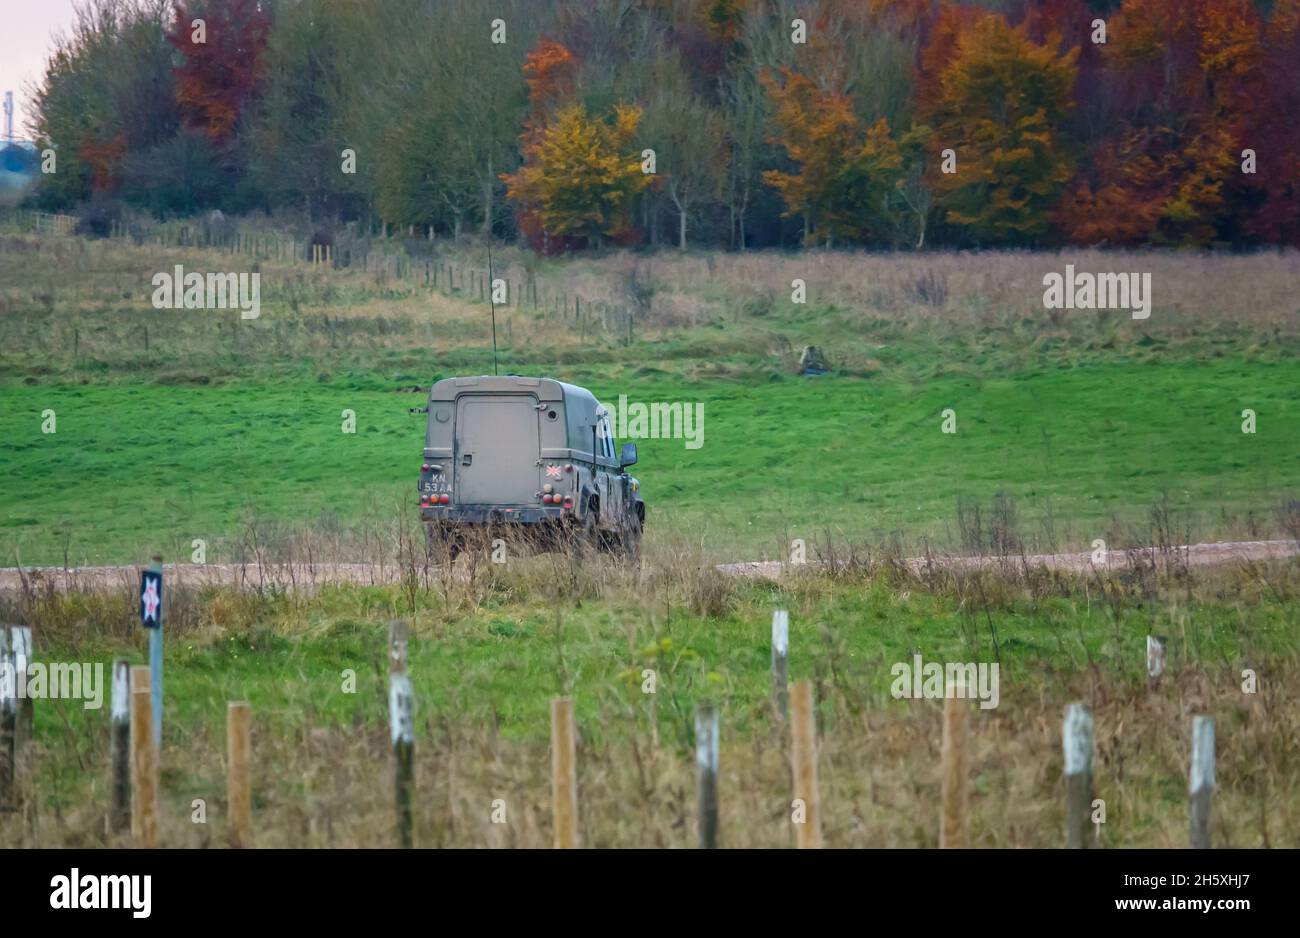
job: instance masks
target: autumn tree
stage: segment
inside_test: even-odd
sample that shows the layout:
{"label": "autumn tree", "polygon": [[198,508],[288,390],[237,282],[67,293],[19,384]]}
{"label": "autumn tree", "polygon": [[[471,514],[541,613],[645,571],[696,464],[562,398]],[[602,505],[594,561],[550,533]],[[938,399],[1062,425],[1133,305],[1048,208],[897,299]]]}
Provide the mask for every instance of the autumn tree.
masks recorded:
{"label": "autumn tree", "polygon": [[1296,120],[1300,112],[1300,0],[1277,0],[1270,20],[1262,32],[1259,54],[1261,79],[1242,111],[1235,158],[1245,161],[1241,151],[1249,149],[1255,152],[1255,173],[1242,173],[1239,166],[1233,167],[1231,192],[1239,198],[1234,208],[1243,216],[1240,227],[1245,235],[1260,243],[1300,245],[1300,120]]}
{"label": "autumn tree", "polygon": [[31,132],[43,148],[49,147],[57,151],[58,171],[41,177],[39,200],[45,207],[64,208],[100,192],[134,195],[129,186],[123,190],[128,160],[149,150],[175,132],[179,118],[171,86],[171,50],[164,39],[165,0],[93,0],[77,6],[71,29],[59,39],[38,85],[32,90],[37,109]]}
{"label": "autumn tree", "polygon": [[786,71],[782,75],[784,83],[769,75],[765,83],[774,101],[774,122],[779,132],[772,139],[783,146],[799,172],[793,173],[770,169],[763,178],[780,192],[790,215],[799,214],[805,218],[805,244],[814,233],[830,244],[836,239],[886,242],[905,229],[915,229],[917,240],[923,243],[925,224],[929,214],[929,200],[917,187],[924,156],[922,144],[931,131],[920,125],[898,139],[884,116],[865,129],[854,113],[854,102],[847,94],[823,91],[808,77]]}
{"label": "autumn tree", "polygon": [[226,142],[236,133],[245,110],[261,84],[265,50],[270,23],[257,0],[175,0],[173,24],[167,39],[180,53],[181,63],[176,70],[176,94],[187,124],[202,129],[214,142]]}
{"label": "autumn tree", "polygon": [[1261,94],[1259,62],[1259,21],[1249,0],[1126,0],[1113,20],[1104,58],[1115,100],[1110,131],[1072,185],[1058,212],[1057,224],[1069,240],[1122,246],[1146,243],[1205,246],[1231,228],[1229,194],[1240,176],[1236,167],[1244,128],[1241,120]]}
{"label": "autumn tree", "polygon": [[574,238],[599,247],[606,238],[622,243],[633,237],[631,211],[632,199],[650,183],[650,176],[643,173],[639,154],[633,143],[642,111],[633,105],[617,105],[607,120],[592,118],[580,102],[563,105],[527,150],[524,163],[516,173],[505,176],[508,197],[536,216],[542,227],[544,250],[552,239]]}
{"label": "autumn tree", "polygon": [[934,131],[934,145],[955,155],[955,172],[946,172],[941,160],[931,160],[938,170],[931,175],[944,222],[976,244],[1033,244],[1047,236],[1051,215],[1073,173],[1070,147],[1061,130],[1071,110],[1077,49],[1059,55],[1051,44],[1039,45],[1029,40],[1023,27],[1012,28],[999,14],[983,13],[972,21],[960,23],[952,33],[940,31],[935,35],[952,44],[951,56],[939,74],[937,85],[923,102],[922,113]]}
{"label": "autumn tree", "polygon": [[809,77],[786,69],[763,77],[763,82],[773,103],[773,122],[777,132],[771,140],[784,148],[799,171],[767,170],[763,175],[764,182],[778,190],[786,205],[786,216],[802,216],[804,223],[804,240],[807,245],[815,232],[829,239],[842,229],[835,203],[838,179],[857,147],[861,129],[848,96],[820,89]]}

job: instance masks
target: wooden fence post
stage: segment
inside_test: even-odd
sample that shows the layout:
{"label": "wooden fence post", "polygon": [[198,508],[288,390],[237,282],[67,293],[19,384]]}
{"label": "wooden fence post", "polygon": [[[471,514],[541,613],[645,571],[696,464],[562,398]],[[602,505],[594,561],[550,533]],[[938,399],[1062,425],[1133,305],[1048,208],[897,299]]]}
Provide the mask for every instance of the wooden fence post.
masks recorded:
{"label": "wooden fence post", "polygon": [[552,699],[551,712],[551,733],[552,753],[554,848],[559,849],[572,849],[578,846],[576,772],[576,736],[574,726],[572,698],[561,697]]}
{"label": "wooden fence post", "polygon": [[1213,718],[1206,716],[1194,716],[1192,723],[1192,750],[1189,780],[1190,820],[1190,841],[1193,848],[1205,849],[1210,847],[1210,822],[1213,792],[1215,785],[1215,738]]}
{"label": "wooden fence post", "polygon": [[715,706],[707,703],[696,706],[695,723],[698,804],[698,830],[701,849],[716,849],[718,845],[718,826],[719,816],[718,793],[719,743],[719,715]]}
{"label": "wooden fence post", "polygon": [[232,701],[228,703],[227,737],[228,749],[228,803],[231,846],[235,848],[248,848],[252,846],[251,792],[250,777],[251,750],[250,727],[250,707],[248,703]]}
{"label": "wooden fence post", "polygon": [[789,636],[789,618],[787,610],[774,610],[772,621],[771,663],[774,699],[777,712],[781,720],[788,721],[788,658]]}
{"label": "wooden fence post", "polygon": [[149,667],[133,667],[131,673],[131,704],[132,790],[133,801],[132,814],[132,828],[135,842],[138,847],[152,848],[157,846],[157,750],[154,743],[150,671]]}
{"label": "wooden fence post", "polygon": [[131,749],[130,741],[131,729],[130,666],[126,659],[115,659],[113,663],[111,695],[110,759],[111,779],[110,785],[111,795],[109,823],[111,832],[120,832],[129,828],[131,821],[131,784],[130,779]]}
{"label": "wooden fence post", "polygon": [[969,707],[963,686],[959,684],[947,684],[943,714],[943,731],[941,751],[942,793],[942,814],[939,847],[944,848],[961,848],[967,845],[966,793],[967,775],[967,726]]}
{"label": "wooden fence post", "polygon": [[1082,703],[1073,703],[1067,706],[1063,727],[1063,748],[1067,806],[1067,848],[1086,848],[1092,800],[1093,719],[1087,708]]}
{"label": "wooden fence post", "polygon": [[[796,843],[799,848],[821,848],[822,840],[817,772],[816,733],[811,686],[807,680],[795,682],[791,687],[792,755],[794,782],[794,798],[802,806],[802,822],[795,821]],[[800,805],[796,805],[795,810],[797,815]]]}
{"label": "wooden fence post", "polygon": [[390,676],[390,725],[395,764],[395,785],[398,833],[402,848],[411,848],[413,844],[413,813],[414,767],[413,750],[414,746],[413,693],[408,670],[408,626],[405,621],[397,620],[390,623],[389,654]]}

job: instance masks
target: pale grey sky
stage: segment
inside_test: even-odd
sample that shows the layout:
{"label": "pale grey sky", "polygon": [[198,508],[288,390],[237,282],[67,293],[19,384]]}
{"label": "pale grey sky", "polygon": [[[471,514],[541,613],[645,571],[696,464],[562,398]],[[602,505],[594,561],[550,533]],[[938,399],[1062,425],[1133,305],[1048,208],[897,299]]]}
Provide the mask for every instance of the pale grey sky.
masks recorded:
{"label": "pale grey sky", "polygon": [[0,99],[5,91],[13,91],[15,99],[15,135],[21,138],[26,138],[25,124],[32,112],[23,90],[26,83],[39,80],[53,45],[52,34],[56,31],[66,31],[74,19],[73,0],[0,0]]}

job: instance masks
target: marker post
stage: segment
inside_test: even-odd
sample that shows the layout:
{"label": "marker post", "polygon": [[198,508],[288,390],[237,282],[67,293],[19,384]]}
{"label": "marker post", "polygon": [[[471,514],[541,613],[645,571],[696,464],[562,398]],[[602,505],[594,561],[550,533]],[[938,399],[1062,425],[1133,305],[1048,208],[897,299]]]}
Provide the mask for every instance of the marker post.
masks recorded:
{"label": "marker post", "polygon": [[149,658],[152,704],[152,727],[155,749],[160,752],[162,729],[163,699],[163,572],[161,557],[155,557],[155,563],[142,573],[140,610],[142,625],[149,630]]}

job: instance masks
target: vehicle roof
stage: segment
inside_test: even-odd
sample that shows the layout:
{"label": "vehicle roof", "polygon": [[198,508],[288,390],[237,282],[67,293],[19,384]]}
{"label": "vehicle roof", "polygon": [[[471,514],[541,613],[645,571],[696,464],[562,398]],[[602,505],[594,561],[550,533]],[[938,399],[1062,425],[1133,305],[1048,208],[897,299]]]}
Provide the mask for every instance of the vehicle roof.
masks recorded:
{"label": "vehicle roof", "polygon": [[508,392],[535,392],[540,400],[561,400],[574,407],[570,418],[590,419],[593,414],[605,414],[606,410],[589,390],[551,378],[515,375],[495,376],[482,375],[444,378],[434,383],[429,392],[429,401],[454,401],[458,395],[467,391],[478,393]]}
{"label": "vehicle roof", "polygon": [[565,399],[574,398],[595,401],[594,395],[584,388],[550,378],[514,375],[498,376],[465,376],[444,378],[436,382],[430,390],[430,400],[452,401],[457,395],[468,390],[479,392],[504,392],[531,391],[541,394],[543,399]]}
{"label": "vehicle roof", "polygon": [[499,376],[482,375],[444,378],[434,383],[429,392],[431,411],[434,404],[452,402],[461,394],[522,393],[536,394],[538,401],[556,401],[564,404],[567,443],[571,449],[590,451],[592,447],[592,426],[607,414],[607,410],[588,389],[549,378],[513,375]]}

